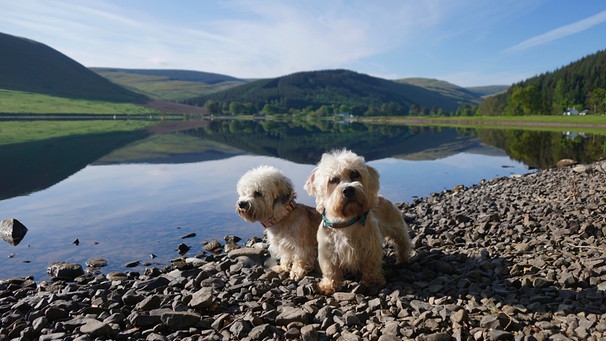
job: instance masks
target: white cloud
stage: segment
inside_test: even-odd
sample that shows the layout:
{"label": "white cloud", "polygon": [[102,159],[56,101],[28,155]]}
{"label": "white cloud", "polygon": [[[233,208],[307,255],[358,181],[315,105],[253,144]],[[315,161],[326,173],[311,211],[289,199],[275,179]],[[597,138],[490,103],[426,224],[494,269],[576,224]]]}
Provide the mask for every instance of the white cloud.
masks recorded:
{"label": "white cloud", "polygon": [[551,42],[586,30],[603,23],[606,22],[606,11],[602,11],[602,12],[574,23],[563,26],[526,40],[505,50],[505,52],[518,52]]}
{"label": "white cloud", "polygon": [[230,1],[220,4],[228,7],[228,13],[235,11],[239,15],[228,17],[207,17],[196,22],[172,23],[142,7],[135,11],[125,9],[108,1],[82,2],[71,0],[37,1],[31,0],[0,4],[0,10],[12,24],[32,33],[28,37],[50,45],[87,66],[154,67],[181,68],[210,71],[242,77],[272,77],[298,71],[340,67],[360,59],[374,56],[415,37],[413,31],[436,22],[444,9],[435,2],[397,1],[380,4],[363,1],[313,1],[309,2],[255,1]]}

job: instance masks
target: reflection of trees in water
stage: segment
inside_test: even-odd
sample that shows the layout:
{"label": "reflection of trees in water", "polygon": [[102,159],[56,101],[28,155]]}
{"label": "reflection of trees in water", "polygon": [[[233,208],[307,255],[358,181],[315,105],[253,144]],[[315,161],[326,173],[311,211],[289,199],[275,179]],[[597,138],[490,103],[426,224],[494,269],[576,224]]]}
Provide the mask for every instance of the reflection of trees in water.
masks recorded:
{"label": "reflection of trees in water", "polygon": [[[557,161],[564,158],[570,158],[586,164],[606,156],[606,137],[602,135],[590,135],[514,130],[383,125],[381,124],[344,123],[329,121],[297,122],[226,120],[218,120],[210,123],[206,128],[202,127],[182,132],[192,136],[211,140],[255,154],[273,156],[300,163],[313,164],[317,163],[322,153],[335,148],[350,148],[370,161],[390,157],[404,157],[415,153],[415,159],[432,159],[455,154],[476,146],[481,142],[504,150],[511,158],[522,162],[531,167],[544,169],[554,166]],[[0,160],[6,160],[0,171],[0,200],[46,188],[68,177],[92,162],[115,150],[147,136],[144,132],[116,133],[80,135],[33,142],[0,146]]]}
{"label": "reflection of trees in water", "polygon": [[519,130],[483,129],[478,129],[478,135],[483,143],[505,150],[508,155],[513,159],[520,161],[531,167],[535,168],[544,169],[552,167],[560,160],[566,158],[572,159],[582,163],[589,163],[603,158],[606,154],[606,136],[600,135],[589,135],[579,134],[575,136],[573,135],[554,132]]}
{"label": "reflection of trees in water", "polygon": [[299,122],[260,121],[213,121],[207,129],[198,133],[255,154],[276,156],[296,162],[316,164],[323,152],[333,149],[347,147],[371,160],[401,155],[426,152],[440,148],[442,157],[460,152],[480,142],[503,150],[513,159],[524,163],[530,167],[542,169],[553,167],[559,159],[570,158],[582,163],[589,163],[603,158],[606,154],[606,137],[601,135],[567,134],[553,132],[507,129],[488,129],[384,125],[380,124],[346,123],[329,121]]}
{"label": "reflection of trees in water", "polygon": [[475,143],[470,137],[460,134],[454,128],[385,125],[354,122],[348,123],[328,121],[306,122],[289,122],[267,121],[258,122],[232,120],[234,121],[214,121],[204,130],[199,129],[188,133],[222,142],[254,154],[275,156],[296,162],[314,164],[319,160],[321,154],[329,150],[341,148],[348,148],[365,157],[368,160],[372,160],[413,153],[417,153],[446,144],[452,145],[454,150],[466,148]]}

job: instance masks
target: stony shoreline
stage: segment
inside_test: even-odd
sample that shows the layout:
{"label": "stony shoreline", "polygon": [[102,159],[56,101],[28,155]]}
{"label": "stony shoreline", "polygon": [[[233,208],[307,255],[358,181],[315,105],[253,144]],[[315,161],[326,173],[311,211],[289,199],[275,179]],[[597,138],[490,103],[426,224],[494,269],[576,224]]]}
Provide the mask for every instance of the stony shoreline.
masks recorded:
{"label": "stony shoreline", "polygon": [[266,249],[245,247],[200,259],[183,259],[164,269],[148,268],[144,273],[130,272],[82,276],[70,281],[60,280],[37,283],[30,278],[13,278],[0,281],[0,339],[47,340],[275,340],[290,339],[321,340],[606,340],[606,162],[597,162],[590,165],[556,168],[521,176],[489,180],[469,188],[460,187],[401,205],[415,243],[415,255],[410,264],[395,268],[392,252],[386,250],[385,270],[388,283],[384,288],[362,288],[353,276],[342,291],[330,296],[318,295],[314,288],[320,276],[310,276],[296,282],[261,265],[267,258]]}

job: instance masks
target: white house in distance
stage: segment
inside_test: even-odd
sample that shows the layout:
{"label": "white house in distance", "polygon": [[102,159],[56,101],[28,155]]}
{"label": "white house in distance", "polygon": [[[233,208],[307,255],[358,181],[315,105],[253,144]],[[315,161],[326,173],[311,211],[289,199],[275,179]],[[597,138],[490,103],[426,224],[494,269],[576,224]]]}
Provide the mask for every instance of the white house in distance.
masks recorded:
{"label": "white house in distance", "polygon": [[573,108],[569,108],[562,114],[565,116],[574,116],[579,115],[583,116],[587,114],[590,111],[588,110],[584,110],[580,112],[574,107]]}
{"label": "white house in distance", "polygon": [[580,114],[580,113],[577,109],[573,107],[574,108],[569,108],[562,114],[565,116],[575,116]]}

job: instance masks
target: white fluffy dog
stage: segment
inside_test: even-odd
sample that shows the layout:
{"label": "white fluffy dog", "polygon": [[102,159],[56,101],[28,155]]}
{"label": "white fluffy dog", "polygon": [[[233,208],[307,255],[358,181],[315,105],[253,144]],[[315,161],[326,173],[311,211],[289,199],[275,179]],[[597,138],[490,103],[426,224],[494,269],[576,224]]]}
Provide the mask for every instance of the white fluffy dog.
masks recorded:
{"label": "white fluffy dog", "polygon": [[280,259],[280,265],[273,268],[276,272],[289,271],[291,279],[298,280],[315,268],[317,257],[317,246],[316,235],[322,216],[312,207],[295,202],[296,195],[291,180],[284,175],[276,168],[269,166],[261,166],[250,170],[241,177],[237,184],[237,191],[239,196],[236,206],[237,213],[245,220],[251,222],[259,221],[265,228],[269,244],[269,250],[273,257]]}
{"label": "white fluffy dog", "polygon": [[397,263],[408,262],[412,250],[407,228],[400,210],[387,199],[378,195],[379,187],[379,175],[376,169],[366,164],[364,158],[346,149],[324,154],[316,169],[312,173],[305,185],[305,190],[316,197],[316,208],[322,215],[323,220],[317,234],[319,263],[323,277],[319,284],[319,292],[330,295],[341,288],[344,276],[347,272],[358,273],[362,275],[361,283],[369,287],[385,285],[385,281],[382,269],[383,249],[384,238],[394,246],[398,255]]}

